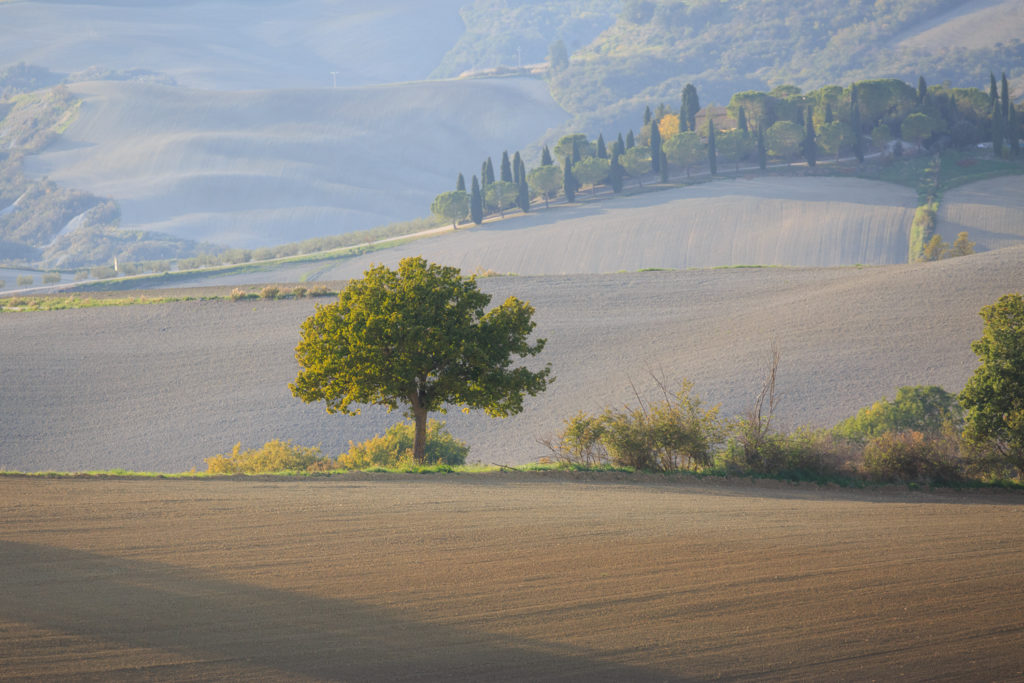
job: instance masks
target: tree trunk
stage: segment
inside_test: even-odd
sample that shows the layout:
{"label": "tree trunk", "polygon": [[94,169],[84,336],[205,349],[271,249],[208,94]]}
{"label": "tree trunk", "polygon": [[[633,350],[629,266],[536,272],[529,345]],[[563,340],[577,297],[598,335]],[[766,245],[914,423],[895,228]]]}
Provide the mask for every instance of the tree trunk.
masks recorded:
{"label": "tree trunk", "polygon": [[426,427],[427,419],[427,410],[420,405],[417,399],[412,405],[415,425],[413,455],[414,462],[421,464],[425,461]]}

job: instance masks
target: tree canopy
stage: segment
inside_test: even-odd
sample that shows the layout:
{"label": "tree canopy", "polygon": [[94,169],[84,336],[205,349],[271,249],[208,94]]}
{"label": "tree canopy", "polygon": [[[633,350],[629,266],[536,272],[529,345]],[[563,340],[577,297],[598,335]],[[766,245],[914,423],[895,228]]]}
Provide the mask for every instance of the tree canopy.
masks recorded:
{"label": "tree canopy", "polygon": [[534,329],[532,306],[513,297],[484,314],[492,296],[480,291],[474,278],[464,278],[458,269],[430,263],[420,257],[403,258],[396,270],[376,265],[348,284],[334,304],[316,306],[316,312],[301,325],[301,339],[294,354],[302,370],[290,387],[293,394],[306,402],[325,402],[327,413],[359,414],[356,404],[376,404],[392,409],[405,405],[415,422],[414,460],[423,462],[428,412],[445,412],[447,405],[461,405],[467,409],[481,409],[494,418],[521,413],[525,395],[536,396],[552,381],[550,365],[537,371],[513,366],[514,360],[540,354],[546,340],[527,341]]}
{"label": "tree canopy", "polygon": [[457,221],[465,218],[470,208],[470,196],[464,191],[457,190],[442,193],[435,198],[431,208],[432,213],[440,218],[451,222],[453,229],[457,228]]}
{"label": "tree canopy", "polygon": [[980,315],[985,320],[982,337],[972,344],[972,349],[977,355],[981,363],[958,397],[966,412],[965,438],[982,450],[991,450],[1006,464],[1016,468],[1018,474],[1024,474],[1024,298],[1019,294],[1007,294],[993,304],[982,308]]}

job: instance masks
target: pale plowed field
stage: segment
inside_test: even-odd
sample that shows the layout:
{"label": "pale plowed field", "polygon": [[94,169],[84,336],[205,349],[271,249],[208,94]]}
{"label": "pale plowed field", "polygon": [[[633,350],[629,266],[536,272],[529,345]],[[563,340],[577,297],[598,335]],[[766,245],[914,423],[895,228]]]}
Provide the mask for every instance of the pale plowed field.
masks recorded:
{"label": "pale plowed field", "polygon": [[1019,495],[845,491],[743,482],[501,474],[495,475],[352,477],[305,481],[165,481],[0,479],[0,661],[4,680],[553,680],[565,681],[746,680],[1018,680],[1024,673],[1024,506]]}
{"label": "pale plowed field", "polygon": [[997,249],[1024,243],[1024,176],[1018,175],[977,182],[946,192],[937,217],[937,231],[947,243],[952,244],[960,231],[967,231],[970,240],[975,242],[977,251]]}
{"label": "pale plowed field", "polygon": [[[768,348],[774,339],[782,351],[780,426],[829,426],[904,385],[935,384],[957,392],[978,365],[969,343],[981,335],[980,308],[1008,292],[1024,291],[1024,246],[928,264],[864,268],[760,268],[565,276],[484,278],[480,283],[499,302],[514,294],[536,307],[537,334],[549,340],[540,362],[551,362],[557,380],[545,394],[527,401],[523,414],[504,420],[454,411],[446,417],[452,432],[471,446],[470,460],[511,464],[534,460],[547,452],[535,440],[552,435],[571,415],[633,401],[633,388],[653,390],[652,373],[674,388],[689,378],[700,396],[732,416],[745,410],[761,383]],[[176,472],[205,467],[203,458],[228,451],[239,440],[248,448],[276,438],[322,447],[333,456],[401,419],[370,408],[358,417],[328,416],[321,406],[302,404],[287,389],[298,370],[293,355],[301,322],[313,312],[312,300],[217,301],[1,315],[0,468],[24,470],[122,468]]]}

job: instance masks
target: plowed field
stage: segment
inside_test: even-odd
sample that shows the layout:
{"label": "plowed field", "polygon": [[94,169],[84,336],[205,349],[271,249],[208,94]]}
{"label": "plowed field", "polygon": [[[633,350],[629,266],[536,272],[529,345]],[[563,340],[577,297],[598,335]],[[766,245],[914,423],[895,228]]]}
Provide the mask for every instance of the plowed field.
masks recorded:
{"label": "plowed field", "polygon": [[1019,495],[824,490],[813,487],[712,480],[513,474],[349,477],[302,481],[190,480],[0,479],[0,679],[92,680],[676,680],[718,678],[729,680],[1011,680],[1024,675],[1024,506]]}

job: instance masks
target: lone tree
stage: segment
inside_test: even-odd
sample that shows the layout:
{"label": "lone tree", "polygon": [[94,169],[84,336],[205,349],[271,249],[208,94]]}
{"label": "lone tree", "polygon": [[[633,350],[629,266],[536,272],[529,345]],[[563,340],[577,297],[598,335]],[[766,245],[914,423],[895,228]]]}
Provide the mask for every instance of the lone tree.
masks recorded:
{"label": "lone tree", "polygon": [[467,409],[482,409],[491,417],[504,417],[522,412],[524,395],[537,396],[552,381],[550,365],[537,371],[511,366],[516,358],[539,355],[546,342],[541,338],[531,345],[527,340],[534,328],[532,306],[513,297],[484,314],[492,296],[479,291],[474,277],[465,279],[457,268],[432,264],[419,257],[404,258],[395,271],[381,265],[370,268],[362,278],[351,281],[334,304],[316,307],[316,312],[302,324],[300,341],[294,354],[302,369],[290,387],[293,394],[307,403],[324,401],[328,413],[359,414],[356,404],[377,404],[392,409],[405,404],[415,423],[413,456],[416,463],[424,460],[428,413],[446,411],[446,405],[461,405]]}
{"label": "lone tree", "polygon": [[469,211],[470,205],[470,196],[464,191],[457,190],[442,193],[436,197],[431,207],[431,211],[436,216],[452,223],[453,229],[457,229],[457,221],[464,219]]}
{"label": "lone tree", "polygon": [[958,397],[966,413],[964,436],[968,442],[995,454],[999,463],[1016,468],[1018,475],[1024,474],[1024,298],[1019,294],[1007,294],[993,304],[982,308],[980,313],[985,321],[982,338],[972,343],[972,349],[978,356],[981,363]]}

